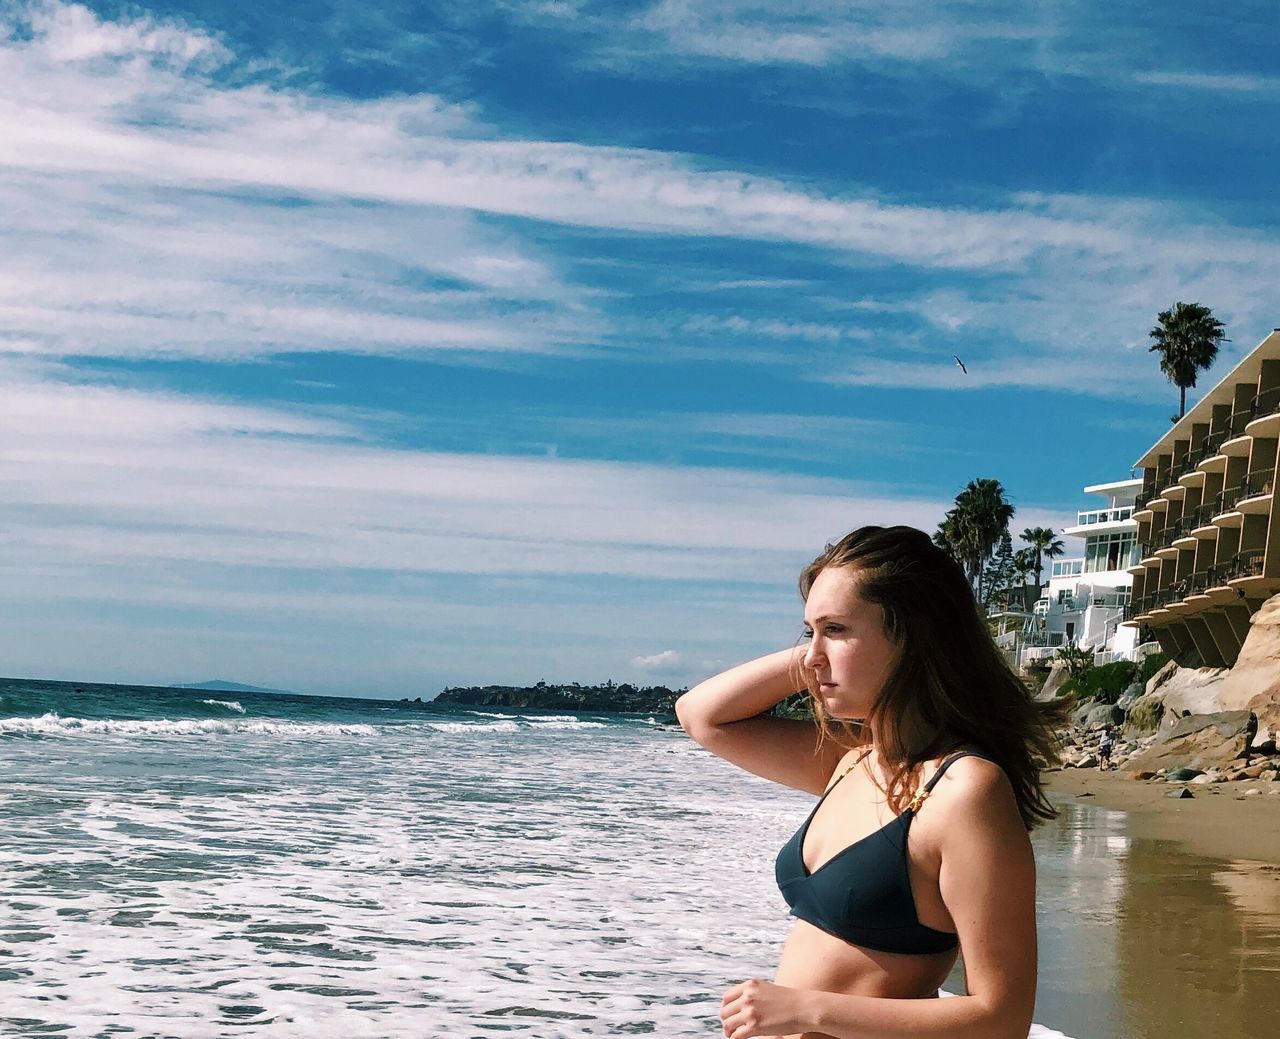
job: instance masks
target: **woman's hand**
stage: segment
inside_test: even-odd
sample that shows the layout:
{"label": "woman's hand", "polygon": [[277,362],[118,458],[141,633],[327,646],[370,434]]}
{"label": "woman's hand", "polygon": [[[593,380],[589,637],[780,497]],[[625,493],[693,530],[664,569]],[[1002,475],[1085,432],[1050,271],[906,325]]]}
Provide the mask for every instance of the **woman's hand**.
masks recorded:
{"label": "woman's hand", "polygon": [[721,1020],[726,1039],[748,1039],[759,1036],[768,1037],[781,1036],[803,1031],[807,1028],[801,1018],[802,1004],[802,990],[782,986],[758,979],[750,979],[728,990],[722,999]]}

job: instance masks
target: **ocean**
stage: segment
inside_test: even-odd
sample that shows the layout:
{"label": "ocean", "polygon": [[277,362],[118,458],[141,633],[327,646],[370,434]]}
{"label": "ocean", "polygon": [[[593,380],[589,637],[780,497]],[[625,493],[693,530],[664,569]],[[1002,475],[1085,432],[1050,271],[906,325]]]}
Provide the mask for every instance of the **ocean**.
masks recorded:
{"label": "ocean", "polygon": [[[770,977],[790,922],[772,876],[772,857],[812,805],[812,797],[756,779],[716,759],[651,716],[482,710],[383,701],[0,680],[0,855],[5,916],[0,926],[0,1028],[5,1036],[282,1037],[716,1036],[723,989],[750,976]],[[1041,962],[1049,979],[1040,1005],[1080,1039],[1106,1039],[1119,1015],[1091,968],[1074,973],[1055,959],[1095,965],[1107,946],[1106,914],[1120,911],[1113,873],[1122,825],[1075,808],[1036,836],[1043,908]],[[1063,1035],[1046,1024],[1034,1036]]]}

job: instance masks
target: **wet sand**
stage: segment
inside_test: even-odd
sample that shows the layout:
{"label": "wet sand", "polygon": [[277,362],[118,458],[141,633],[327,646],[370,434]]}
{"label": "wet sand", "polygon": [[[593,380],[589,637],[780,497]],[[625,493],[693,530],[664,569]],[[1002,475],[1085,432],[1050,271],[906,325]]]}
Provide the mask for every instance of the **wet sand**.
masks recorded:
{"label": "wet sand", "polygon": [[1213,788],[1193,787],[1194,799],[1174,800],[1164,796],[1178,785],[1149,784],[1115,773],[1069,770],[1050,775],[1050,793],[1062,814],[1035,832],[1039,877],[1040,979],[1035,1020],[1079,1039],[1171,1039],[1230,1036],[1234,1039],[1274,1039],[1280,994],[1280,794],[1242,795],[1251,785],[1269,789],[1275,784],[1225,784]]}
{"label": "wet sand", "polygon": [[[1123,771],[1099,772],[1095,769],[1066,769],[1048,774],[1046,787],[1052,796],[1126,812],[1126,826],[1130,836],[1177,842],[1200,855],[1280,865],[1280,782],[1242,782],[1187,786],[1194,796],[1189,799],[1174,799],[1167,796],[1185,785],[1133,780]],[[1246,794],[1256,788],[1258,794]]]}

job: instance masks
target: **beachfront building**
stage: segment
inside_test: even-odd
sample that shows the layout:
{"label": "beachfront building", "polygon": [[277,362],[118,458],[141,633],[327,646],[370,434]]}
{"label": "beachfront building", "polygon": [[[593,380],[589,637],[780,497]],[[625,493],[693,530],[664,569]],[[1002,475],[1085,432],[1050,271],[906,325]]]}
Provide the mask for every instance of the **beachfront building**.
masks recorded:
{"label": "beachfront building", "polygon": [[1076,524],[1061,531],[1064,536],[1083,539],[1083,555],[1051,561],[1049,580],[1029,614],[1024,616],[1020,633],[1004,635],[1002,644],[1015,664],[1023,667],[1052,658],[1063,645],[1070,644],[1093,652],[1096,664],[1135,658],[1138,630],[1134,627],[1122,626],[1130,600],[1133,577],[1128,568],[1139,560],[1138,525],[1133,516],[1136,497],[1144,485],[1140,478],[1087,486],[1083,492],[1102,497],[1105,505],[1079,511]]}
{"label": "beachfront building", "polygon": [[1280,591],[1280,521],[1274,492],[1280,425],[1280,331],[1276,329],[1137,461],[1145,474],[1135,513],[1141,557],[1132,565],[1133,599],[1127,621],[1131,625],[1148,627],[1163,649],[1183,666],[1230,666],[1236,661],[1252,617],[1266,598]]}

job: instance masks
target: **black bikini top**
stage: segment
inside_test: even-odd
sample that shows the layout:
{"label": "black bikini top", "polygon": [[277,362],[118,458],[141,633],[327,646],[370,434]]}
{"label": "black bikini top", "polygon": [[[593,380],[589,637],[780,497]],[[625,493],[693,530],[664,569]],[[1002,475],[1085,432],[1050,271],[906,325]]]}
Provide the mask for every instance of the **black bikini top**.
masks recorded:
{"label": "black bikini top", "polygon": [[953,761],[975,752],[961,751],[947,758],[907,808],[885,826],[840,851],[811,874],[802,860],[804,839],[816,811],[843,776],[824,793],[804,823],[781,850],[776,861],[776,881],[790,908],[790,914],[854,945],[880,951],[910,954],[932,954],[957,948],[959,939],[954,932],[940,931],[919,923],[909,879],[906,840],[912,817]]}

